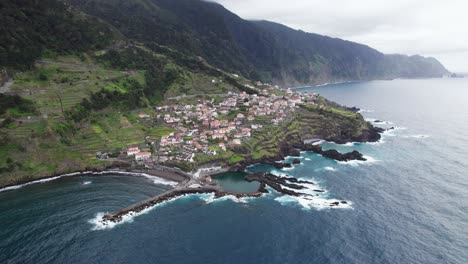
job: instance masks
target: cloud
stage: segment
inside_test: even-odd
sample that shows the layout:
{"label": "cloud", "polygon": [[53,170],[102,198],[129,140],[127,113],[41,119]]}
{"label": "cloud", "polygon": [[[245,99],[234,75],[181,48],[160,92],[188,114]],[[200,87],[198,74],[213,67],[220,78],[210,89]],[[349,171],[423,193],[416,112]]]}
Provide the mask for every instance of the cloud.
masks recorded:
{"label": "cloud", "polygon": [[244,18],[254,20],[263,19],[278,22],[296,29],[341,38],[366,44],[385,53],[400,53],[409,55],[418,54],[437,57],[452,71],[468,71],[468,16],[466,12],[468,8],[468,0],[450,0],[446,1],[434,0],[340,0],[296,0],[292,1],[276,0],[214,0]]}

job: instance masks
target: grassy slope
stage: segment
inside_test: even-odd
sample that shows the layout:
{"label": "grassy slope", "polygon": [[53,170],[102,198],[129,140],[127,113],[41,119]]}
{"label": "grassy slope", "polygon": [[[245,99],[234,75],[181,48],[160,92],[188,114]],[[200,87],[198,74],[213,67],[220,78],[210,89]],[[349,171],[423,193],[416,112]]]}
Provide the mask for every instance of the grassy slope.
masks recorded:
{"label": "grassy slope", "polygon": [[[73,55],[44,58],[31,70],[17,74],[10,92],[31,100],[40,114],[29,119],[24,115],[13,116],[13,109],[8,109],[8,115],[19,119],[5,127],[0,128],[0,186],[13,184],[47,176],[92,168],[100,169],[109,166],[109,162],[97,160],[95,156],[97,151],[118,151],[125,147],[143,143],[147,135],[155,139],[175,131],[164,126],[156,126],[151,122],[140,119],[136,114],[141,111],[151,113],[151,108],[128,111],[110,107],[97,112],[93,112],[87,120],[73,127],[73,132],[64,132],[69,124],[65,121],[60,101],[61,100],[65,111],[72,109],[85,98],[102,89],[126,93],[126,82],[132,78],[141,84],[145,83],[145,71],[141,69],[121,70],[96,61],[99,57],[82,54],[78,56]],[[168,89],[167,96],[185,94],[211,93],[215,94],[238,90],[228,83],[213,84],[211,80],[220,78],[201,71],[192,72],[176,65],[181,72],[180,76]],[[42,119],[46,113],[48,118]]]}
{"label": "grassy slope", "polygon": [[214,163],[218,163],[231,165],[248,160],[249,162],[254,163],[265,158],[270,159],[276,159],[281,152],[281,148],[284,142],[290,145],[301,142],[304,140],[316,138],[327,139],[339,138],[344,136],[350,138],[357,138],[365,131],[371,128],[371,125],[365,121],[361,115],[345,109],[332,102],[322,99],[322,103],[323,107],[310,106],[306,106],[299,108],[290,119],[278,126],[269,124],[270,117],[257,117],[255,122],[264,126],[260,131],[254,131],[251,139],[240,146],[225,152],[220,152],[220,156],[215,157],[203,156],[196,157],[197,164],[192,166]]}

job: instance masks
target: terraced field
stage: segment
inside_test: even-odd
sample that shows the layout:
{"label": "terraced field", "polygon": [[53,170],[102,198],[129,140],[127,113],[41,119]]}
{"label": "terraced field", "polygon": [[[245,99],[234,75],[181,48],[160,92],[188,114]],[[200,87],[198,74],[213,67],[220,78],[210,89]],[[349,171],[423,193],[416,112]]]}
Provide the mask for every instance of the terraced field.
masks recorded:
{"label": "terraced field", "polygon": [[34,70],[18,74],[15,78],[15,83],[11,86],[10,93],[20,95],[27,99],[33,100],[37,105],[41,114],[51,116],[63,116],[62,110],[66,110],[72,108],[83,99],[102,88],[105,88],[108,84],[120,79],[135,76],[141,81],[141,75],[137,72],[124,72],[113,70],[105,69],[93,63],[90,57],[82,60],[76,57],[69,56],[67,57],[59,57],[52,60],[43,60],[36,62],[36,66]]}

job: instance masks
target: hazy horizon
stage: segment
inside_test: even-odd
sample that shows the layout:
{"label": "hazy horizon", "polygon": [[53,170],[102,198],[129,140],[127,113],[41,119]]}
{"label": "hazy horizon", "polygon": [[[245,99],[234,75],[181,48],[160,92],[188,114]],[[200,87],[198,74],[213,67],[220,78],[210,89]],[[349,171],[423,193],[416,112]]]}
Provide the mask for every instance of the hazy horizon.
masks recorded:
{"label": "hazy horizon", "polygon": [[461,0],[452,0],[450,4],[434,0],[425,1],[421,0],[414,0],[410,1],[398,0],[390,2],[382,0],[361,0],[355,1],[337,0],[333,4],[316,0],[296,0],[293,4],[285,5],[283,0],[210,0],[221,4],[231,11],[245,19],[252,20],[267,20],[283,24],[292,28],[328,36],[340,38],[364,44],[387,54],[394,54],[419,55],[436,58],[451,72],[468,72],[468,26],[468,16],[465,16],[465,10],[468,10],[468,3]]}

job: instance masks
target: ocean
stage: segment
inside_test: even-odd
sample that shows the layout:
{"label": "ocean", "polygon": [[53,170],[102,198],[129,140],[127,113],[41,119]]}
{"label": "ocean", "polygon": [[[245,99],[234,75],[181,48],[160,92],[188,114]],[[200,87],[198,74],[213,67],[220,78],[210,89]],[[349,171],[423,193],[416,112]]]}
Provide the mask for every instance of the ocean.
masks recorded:
{"label": "ocean", "polygon": [[[468,263],[468,79],[428,79],[424,80],[400,80],[337,84],[299,89],[304,92],[315,92],[340,103],[361,108],[364,117],[378,126],[397,129],[384,133],[382,142],[365,144],[355,143],[339,145],[329,142],[324,144],[324,148],[336,148],[342,151],[358,150],[369,159],[365,162],[340,163],[311,153],[301,153],[302,164],[288,170],[275,170],[265,165],[251,166],[250,171],[268,171],[314,181],[323,192],[314,200],[287,197],[273,193],[260,198],[214,200],[211,195],[187,196],[158,206],[121,224],[106,228],[97,224],[98,217],[172,188],[152,179],[133,176],[74,176],[0,192],[0,263],[295,263],[426,263]],[[253,187],[241,180],[243,174],[228,174],[220,179],[225,187],[234,190]],[[349,202],[346,206],[331,209],[327,204],[333,200]]]}

